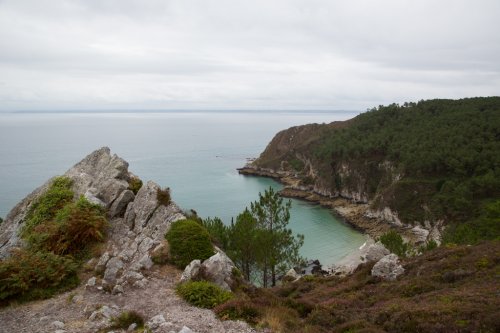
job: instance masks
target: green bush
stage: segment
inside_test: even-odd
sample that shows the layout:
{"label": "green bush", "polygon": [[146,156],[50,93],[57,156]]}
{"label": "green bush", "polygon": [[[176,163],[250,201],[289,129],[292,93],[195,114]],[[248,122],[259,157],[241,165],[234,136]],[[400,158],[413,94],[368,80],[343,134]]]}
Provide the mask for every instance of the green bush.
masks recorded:
{"label": "green bush", "polygon": [[54,179],[47,190],[32,204],[27,214],[25,224],[20,235],[24,238],[31,234],[32,229],[43,222],[53,219],[58,211],[64,207],[64,206],[72,201],[74,194],[72,190],[71,191],[72,180],[67,177],[62,176]]}
{"label": "green bush", "polygon": [[161,206],[162,205],[166,206],[170,205],[171,202],[170,189],[168,188],[164,189],[158,189],[157,192],[157,200]]}
{"label": "green bush", "polygon": [[218,317],[224,320],[242,320],[247,322],[251,324],[256,324],[261,314],[258,307],[250,301],[239,300],[237,299],[232,299],[214,308],[214,312],[216,313]]}
{"label": "green bush", "polygon": [[77,286],[79,282],[77,275],[77,271],[78,265],[70,258],[53,254],[49,252],[32,252],[25,250],[17,250],[12,252],[12,256],[0,262],[0,302],[9,301],[15,299],[22,301],[51,297],[55,292],[63,290],[68,290]]}
{"label": "green bush", "polygon": [[401,236],[396,231],[392,230],[385,234],[380,237],[381,242],[390,252],[395,254],[401,257],[405,257],[408,249],[408,244],[404,243],[404,242]]}
{"label": "green bush", "polygon": [[142,188],[143,184],[142,180],[137,177],[131,177],[129,181],[129,186],[128,188],[135,194],[137,194],[140,189]]}
{"label": "green bush", "polygon": [[82,196],[77,202],[68,204],[58,211],[53,220],[43,222],[35,227],[32,232],[28,237],[28,243],[33,250],[49,251],[55,254],[64,255],[68,254],[77,255],[81,253],[91,244],[104,240],[105,228],[107,224],[103,209],[99,206],[91,203]]}
{"label": "green bush", "polygon": [[195,306],[205,308],[212,308],[227,301],[232,298],[232,293],[224,290],[218,286],[210,282],[206,281],[191,281],[178,285],[176,290],[179,295],[189,303]]}
{"label": "green bush", "polygon": [[126,311],[121,313],[118,317],[113,317],[111,320],[111,324],[110,329],[128,329],[129,326],[135,323],[136,324],[138,329],[142,329],[144,326],[144,320],[142,316],[138,313],[134,311]]}
{"label": "green bush", "polygon": [[213,246],[210,240],[210,236],[206,229],[197,222],[190,220],[181,220],[172,224],[170,229],[165,236],[170,245],[170,260],[178,267],[183,269],[193,260],[198,259],[203,261],[214,254]]}

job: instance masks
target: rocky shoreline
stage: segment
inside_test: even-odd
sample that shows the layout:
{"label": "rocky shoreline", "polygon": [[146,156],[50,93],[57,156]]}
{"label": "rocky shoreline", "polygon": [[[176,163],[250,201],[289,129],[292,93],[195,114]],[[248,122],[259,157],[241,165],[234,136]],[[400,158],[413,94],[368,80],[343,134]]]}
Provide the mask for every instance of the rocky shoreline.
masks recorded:
{"label": "rocky shoreline", "polygon": [[254,176],[272,178],[284,185],[284,188],[279,192],[282,197],[293,198],[320,205],[331,210],[340,217],[345,223],[375,239],[387,232],[394,227],[379,218],[370,216],[369,211],[369,204],[365,203],[357,203],[345,198],[339,197],[330,197],[299,186],[300,179],[296,176],[288,172],[269,170],[248,165],[237,170],[240,174],[248,176]]}

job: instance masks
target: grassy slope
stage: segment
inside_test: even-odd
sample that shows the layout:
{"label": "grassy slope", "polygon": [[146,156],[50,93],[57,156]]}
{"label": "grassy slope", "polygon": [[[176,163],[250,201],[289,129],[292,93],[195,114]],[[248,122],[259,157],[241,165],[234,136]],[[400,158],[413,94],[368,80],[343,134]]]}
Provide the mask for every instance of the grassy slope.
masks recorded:
{"label": "grassy slope", "polygon": [[255,321],[260,325],[270,327],[276,332],[474,332],[498,332],[500,328],[500,300],[499,296],[500,252],[500,241],[490,241],[474,246],[440,247],[421,256],[403,260],[406,273],[395,281],[389,282],[377,280],[369,275],[373,264],[361,266],[353,275],[345,278],[318,278],[302,280],[269,290],[259,290],[250,296],[250,301],[261,314]]}

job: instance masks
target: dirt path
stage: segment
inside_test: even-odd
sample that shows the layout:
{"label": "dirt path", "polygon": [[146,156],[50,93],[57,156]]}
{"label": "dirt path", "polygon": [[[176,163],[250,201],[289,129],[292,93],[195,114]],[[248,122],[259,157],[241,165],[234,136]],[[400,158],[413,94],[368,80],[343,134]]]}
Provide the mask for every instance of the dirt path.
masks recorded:
{"label": "dirt path", "polygon": [[[97,332],[110,324],[106,316],[115,316],[124,311],[135,311],[141,314],[146,322],[156,316],[159,324],[152,328],[152,332],[179,332],[185,326],[198,333],[219,333],[256,332],[245,323],[232,321],[221,321],[217,319],[212,311],[191,306],[177,296],[174,291],[175,285],[179,280],[181,272],[170,266],[154,267],[149,274],[147,286],[143,289],[126,287],[123,294],[114,295],[92,288],[84,288],[85,283],[71,291],[59,295],[51,299],[24,304],[0,309],[0,332],[24,332],[29,333],[40,332]],[[161,316],[165,319],[164,323]]]}

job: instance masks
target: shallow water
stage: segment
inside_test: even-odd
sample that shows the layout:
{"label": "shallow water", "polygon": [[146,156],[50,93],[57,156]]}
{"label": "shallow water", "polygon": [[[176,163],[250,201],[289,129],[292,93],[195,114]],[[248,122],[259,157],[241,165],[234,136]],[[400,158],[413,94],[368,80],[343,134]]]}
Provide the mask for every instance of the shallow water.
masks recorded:
{"label": "shallow water", "polygon": [[[109,146],[111,150],[129,162],[129,170],[145,180],[153,180],[161,185],[170,187],[174,200],[184,209],[194,208],[201,217],[218,216],[227,223],[253,201],[258,200],[258,193],[271,186],[278,190],[281,185],[270,179],[240,176],[235,169],[244,166],[247,157],[257,157],[276,133],[291,126],[315,122],[319,123],[347,119],[357,114],[348,112],[322,113],[278,112],[268,113],[232,112],[192,112],[138,113],[0,113],[0,216],[5,217],[9,210],[21,199],[52,176],[63,173],[89,153],[102,146]],[[325,265],[333,264],[364,243],[364,236],[345,224],[327,209],[293,199],[290,226],[295,232],[305,234],[305,243],[300,253],[306,257],[320,260]]]}

